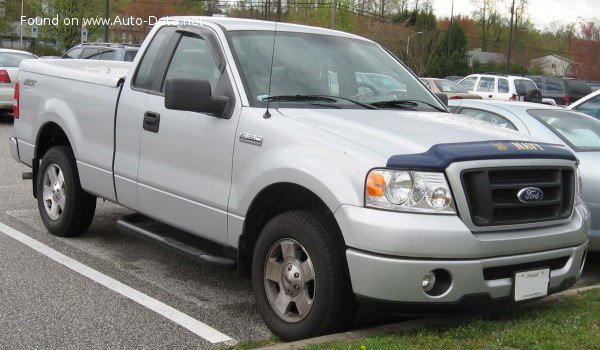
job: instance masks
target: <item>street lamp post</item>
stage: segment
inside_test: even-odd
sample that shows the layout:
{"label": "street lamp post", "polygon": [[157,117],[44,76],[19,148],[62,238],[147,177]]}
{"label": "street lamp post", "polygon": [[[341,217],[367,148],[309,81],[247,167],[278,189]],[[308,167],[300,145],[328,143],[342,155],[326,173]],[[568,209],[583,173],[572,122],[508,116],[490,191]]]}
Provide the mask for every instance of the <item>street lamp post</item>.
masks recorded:
{"label": "street lamp post", "polygon": [[408,36],[407,40],[406,53],[407,57],[409,54],[409,50],[410,38],[413,36],[424,33],[420,31],[419,32],[413,33],[414,34]]}

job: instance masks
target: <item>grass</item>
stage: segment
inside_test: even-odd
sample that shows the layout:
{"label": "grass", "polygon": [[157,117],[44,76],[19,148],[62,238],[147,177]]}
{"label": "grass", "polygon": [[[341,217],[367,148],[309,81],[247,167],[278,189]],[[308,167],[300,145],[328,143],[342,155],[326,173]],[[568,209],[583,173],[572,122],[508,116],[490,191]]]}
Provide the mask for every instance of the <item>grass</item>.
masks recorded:
{"label": "grass", "polygon": [[523,349],[600,349],[600,289],[595,289],[572,296],[566,296],[549,303],[534,305],[530,307],[517,308],[483,315],[475,319],[448,326],[423,328],[399,333],[384,335],[347,342],[337,342],[312,346],[305,349],[314,350],[328,349],[349,350],[392,349]]}

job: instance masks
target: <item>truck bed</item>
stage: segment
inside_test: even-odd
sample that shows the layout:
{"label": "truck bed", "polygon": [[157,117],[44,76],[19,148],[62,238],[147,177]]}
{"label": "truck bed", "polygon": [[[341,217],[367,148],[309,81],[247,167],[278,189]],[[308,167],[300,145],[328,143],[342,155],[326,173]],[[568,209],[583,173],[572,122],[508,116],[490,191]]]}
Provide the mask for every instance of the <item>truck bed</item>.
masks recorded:
{"label": "truck bed", "polygon": [[51,59],[47,60],[38,60],[24,61],[21,66],[21,70],[44,75],[54,76],[91,83],[116,87],[121,80],[127,75],[131,66],[131,62],[105,61],[89,60],[67,59]]}

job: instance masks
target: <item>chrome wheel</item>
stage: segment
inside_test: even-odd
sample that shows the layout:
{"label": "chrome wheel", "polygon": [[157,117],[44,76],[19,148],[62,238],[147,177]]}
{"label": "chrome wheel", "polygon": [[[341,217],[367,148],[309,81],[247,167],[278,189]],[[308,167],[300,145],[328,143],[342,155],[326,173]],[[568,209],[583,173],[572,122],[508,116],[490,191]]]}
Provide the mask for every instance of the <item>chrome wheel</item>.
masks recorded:
{"label": "chrome wheel", "polygon": [[44,207],[49,218],[53,220],[58,220],[62,216],[65,206],[66,199],[64,175],[59,166],[53,163],[48,166],[44,174],[43,183],[43,188],[42,192]]}
{"label": "chrome wheel", "polygon": [[315,273],[312,262],[304,247],[294,239],[282,239],[274,244],[268,252],[264,266],[264,284],[267,298],[272,308],[281,319],[287,322],[294,323],[299,322],[307,316],[313,306],[316,286]]}

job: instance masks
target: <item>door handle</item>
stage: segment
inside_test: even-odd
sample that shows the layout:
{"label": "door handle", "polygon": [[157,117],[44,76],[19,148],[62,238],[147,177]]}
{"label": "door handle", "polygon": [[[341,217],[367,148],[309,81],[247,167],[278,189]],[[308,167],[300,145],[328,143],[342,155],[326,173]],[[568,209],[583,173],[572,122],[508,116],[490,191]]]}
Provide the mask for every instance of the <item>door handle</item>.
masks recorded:
{"label": "door handle", "polygon": [[143,125],[143,129],[147,131],[157,133],[159,130],[160,118],[160,114],[155,112],[147,111],[144,114]]}
{"label": "door handle", "polygon": [[490,98],[491,98],[494,96],[492,95],[487,96]]}

